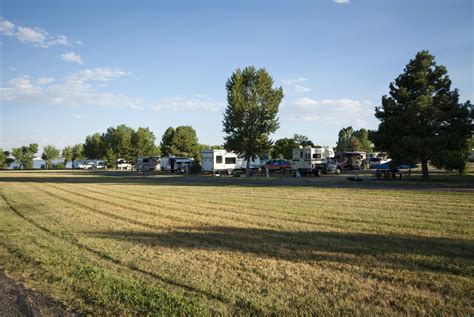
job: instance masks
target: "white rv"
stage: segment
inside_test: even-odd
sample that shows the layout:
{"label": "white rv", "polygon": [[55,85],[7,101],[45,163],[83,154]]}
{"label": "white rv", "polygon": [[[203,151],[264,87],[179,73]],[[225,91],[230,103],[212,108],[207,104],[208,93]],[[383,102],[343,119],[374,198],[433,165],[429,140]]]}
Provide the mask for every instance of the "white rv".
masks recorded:
{"label": "white rv", "polygon": [[132,164],[123,159],[117,159],[116,164],[116,169],[123,170],[132,170]]}
{"label": "white rv", "polygon": [[148,156],[146,157],[138,157],[135,165],[135,169],[140,172],[148,172],[159,171],[161,168],[160,161],[160,157],[154,156]]}
{"label": "white rv", "polygon": [[293,161],[295,167],[301,175],[309,174],[313,174],[316,176],[320,176],[324,173],[333,172],[336,174],[340,174],[341,170],[341,167],[334,158],[335,155],[333,149],[330,147],[322,147],[318,148],[306,147],[301,147],[297,149],[293,149],[292,155]]}
{"label": "white rv", "polygon": [[[265,165],[264,164],[257,155],[256,158],[250,160],[249,168],[253,170],[259,169],[263,167]],[[245,170],[247,166],[247,162],[244,157],[239,157],[237,161],[236,168],[236,169]]]}
{"label": "white rv", "polygon": [[237,154],[221,149],[205,150],[201,152],[202,156],[202,171],[210,173],[222,173],[232,174],[235,169],[237,164],[238,158]]}
{"label": "white rv", "polygon": [[171,155],[168,157],[164,157],[160,159],[161,169],[162,171],[174,173],[188,173],[190,169],[191,165],[194,160],[193,158],[182,157],[178,157]]}

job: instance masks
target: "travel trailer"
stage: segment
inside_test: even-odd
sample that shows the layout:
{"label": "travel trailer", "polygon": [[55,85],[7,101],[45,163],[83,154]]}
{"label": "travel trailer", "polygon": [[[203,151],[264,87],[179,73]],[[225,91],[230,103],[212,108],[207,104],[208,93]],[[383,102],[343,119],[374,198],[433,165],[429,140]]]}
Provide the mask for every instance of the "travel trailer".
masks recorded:
{"label": "travel trailer", "polygon": [[202,172],[212,173],[214,174],[221,173],[232,174],[236,168],[238,160],[239,160],[238,155],[232,152],[228,152],[222,149],[212,149],[208,150],[201,151],[202,157]]}
{"label": "travel trailer", "polygon": [[160,158],[161,170],[165,172],[176,173],[189,173],[190,168],[192,163],[195,160],[192,158],[182,157],[178,157],[174,156],[170,155],[172,156],[164,157]]}
{"label": "travel trailer", "polygon": [[335,157],[340,163],[343,169],[358,170],[362,168],[363,163],[366,158],[366,154],[365,152],[357,151],[347,151],[345,152],[340,152],[336,153]]}
{"label": "travel trailer", "polygon": [[297,149],[293,149],[292,156],[294,165],[298,172],[303,176],[306,174],[313,174],[316,176],[320,176],[324,173],[333,172],[339,175],[342,169],[340,164],[334,159],[334,151],[329,147],[321,147],[317,148],[307,147],[301,147]]}
{"label": "travel trailer", "polygon": [[121,170],[132,170],[132,164],[128,163],[126,160],[122,159],[118,159],[116,162],[116,169]]}
{"label": "travel trailer", "polygon": [[145,157],[138,157],[135,165],[135,169],[140,172],[149,172],[160,171],[161,167],[160,161],[160,157],[156,156],[147,156]]}

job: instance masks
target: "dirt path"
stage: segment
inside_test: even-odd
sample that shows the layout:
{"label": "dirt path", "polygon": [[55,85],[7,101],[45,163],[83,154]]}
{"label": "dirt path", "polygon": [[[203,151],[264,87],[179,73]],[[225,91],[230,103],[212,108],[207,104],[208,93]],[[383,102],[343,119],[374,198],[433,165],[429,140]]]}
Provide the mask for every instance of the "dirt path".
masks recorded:
{"label": "dirt path", "polygon": [[35,292],[14,281],[14,280],[6,276],[4,272],[0,270],[0,316],[10,317],[11,316],[76,316],[76,315],[68,311],[61,304],[56,302],[49,297],[43,294]]}

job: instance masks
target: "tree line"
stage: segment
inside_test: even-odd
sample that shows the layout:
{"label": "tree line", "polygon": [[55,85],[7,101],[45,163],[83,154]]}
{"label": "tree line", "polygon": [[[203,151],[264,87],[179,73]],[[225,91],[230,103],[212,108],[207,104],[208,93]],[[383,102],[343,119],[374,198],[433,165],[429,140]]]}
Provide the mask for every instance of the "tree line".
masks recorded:
{"label": "tree line", "polygon": [[[369,152],[375,150],[387,152],[394,165],[422,163],[423,177],[428,178],[428,162],[439,168],[455,169],[461,172],[465,170],[467,158],[473,145],[474,126],[473,128],[474,112],[471,101],[459,102],[459,90],[451,88],[451,82],[446,67],[437,65],[433,56],[427,51],[420,51],[406,66],[403,72],[389,86],[389,95],[383,95],[381,105],[375,108],[375,115],[380,121],[378,129],[373,131],[363,129],[355,130],[350,126],[340,130],[335,151],[360,151]],[[279,128],[278,110],[284,96],[282,87],[273,88],[274,81],[265,69],[260,69],[251,66],[235,71],[226,83],[227,97],[227,105],[222,123],[225,134],[223,148],[240,154],[248,161],[247,172],[250,162],[255,156],[291,159],[291,150],[300,146],[316,146],[308,137],[296,134],[290,138],[283,138],[274,142],[268,137]],[[155,145],[156,137],[148,128],[139,128],[135,130],[125,125],[108,128],[106,132],[93,134],[86,137],[85,143],[65,148],[61,152],[66,162],[86,158],[105,159],[111,164],[119,158],[133,161],[139,156],[160,155],[171,155],[192,157],[199,163],[201,150],[209,147],[198,143],[196,132],[191,126],[170,127],[166,130],[159,146]],[[23,168],[31,168],[34,155],[38,150],[38,144],[12,149],[12,154]],[[43,158],[49,168],[53,159],[59,156],[59,150],[52,146],[48,146],[43,149]],[[5,167],[10,153],[0,150],[0,166]]]}
{"label": "tree line", "polygon": [[[452,83],[445,67],[436,64],[434,56],[427,51],[420,51],[406,66],[403,72],[389,86],[389,94],[382,97],[381,106],[375,108],[375,116],[381,121],[376,131],[369,131],[365,129],[355,130],[351,127],[343,128],[339,133],[336,150],[355,150],[370,151],[373,143],[375,149],[386,152],[392,159],[392,165],[421,163],[423,178],[429,178],[428,161],[437,168],[454,169],[461,173],[465,171],[467,158],[472,148],[474,111],[471,101],[459,102],[459,90],[450,88]],[[267,137],[279,128],[277,113],[283,96],[282,88],[273,88],[273,80],[264,69],[257,70],[253,67],[248,67],[242,70],[238,69],[227,82],[227,107],[224,114],[223,129],[226,135],[224,145],[227,150],[243,153],[247,159],[256,155],[262,155],[271,149],[272,143]],[[288,144],[295,146],[295,139],[285,139],[275,142],[276,154],[289,158]]]}

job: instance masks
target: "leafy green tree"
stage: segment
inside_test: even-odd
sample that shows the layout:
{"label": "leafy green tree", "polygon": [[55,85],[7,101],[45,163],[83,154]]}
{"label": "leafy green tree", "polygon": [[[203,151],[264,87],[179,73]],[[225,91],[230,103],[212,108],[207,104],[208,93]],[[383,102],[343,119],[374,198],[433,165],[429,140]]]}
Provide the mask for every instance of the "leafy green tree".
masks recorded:
{"label": "leafy green tree", "polygon": [[87,136],[85,142],[83,146],[83,152],[85,157],[91,159],[102,159],[105,155],[104,147],[104,143],[102,137],[100,133],[95,133],[95,134]]}
{"label": "leafy green tree", "polygon": [[13,148],[12,151],[12,155],[16,158],[14,159],[20,163],[20,168],[27,169],[31,169],[33,166],[33,160],[34,156],[38,151],[38,144],[34,143],[32,143],[27,146],[23,146],[19,148]]}
{"label": "leafy green tree", "polygon": [[354,129],[350,126],[341,129],[338,134],[338,139],[335,150],[336,152],[351,151],[353,150],[351,142],[351,139],[354,134]]}
{"label": "leafy green tree", "polygon": [[173,138],[175,133],[175,129],[173,127],[169,127],[165,132],[162,137],[162,139],[160,145],[161,152],[163,156],[169,156],[171,153],[171,148],[173,144]]}
{"label": "leafy green tree", "polygon": [[108,167],[112,167],[115,162],[117,161],[118,157],[117,155],[111,147],[110,146],[106,149],[105,154],[105,160],[107,161],[107,165]]}
{"label": "leafy green tree", "polygon": [[349,127],[343,128],[339,131],[337,144],[335,148],[336,152],[350,151],[354,151],[371,152],[373,148],[372,142],[369,139],[369,131],[365,129],[355,130],[350,126]]}
{"label": "leafy green tree", "polygon": [[463,171],[468,154],[468,140],[471,136],[473,110],[470,102],[460,103],[458,89],[451,90],[451,81],[444,66],[437,66],[434,57],[427,51],[421,51],[406,66],[403,73],[398,76],[390,86],[389,96],[382,96],[382,107],[376,107],[375,115],[380,121],[378,130],[373,136],[373,140],[377,148],[387,151],[395,163],[412,163],[421,162],[423,178],[429,178],[428,162],[439,168],[451,168]]}
{"label": "leafy green tree", "polygon": [[190,126],[178,126],[175,131],[173,135],[172,142],[170,150],[171,154],[178,156],[191,157],[198,159],[200,158],[199,148],[197,135],[195,130]]}
{"label": "leafy green tree", "polygon": [[58,158],[60,154],[60,151],[55,147],[51,145],[48,145],[43,148],[43,150],[42,159],[46,161],[46,167],[47,169],[51,169],[52,165],[52,160]]}
{"label": "leafy green tree", "polygon": [[71,159],[72,159],[73,167],[74,169],[74,162],[77,160],[81,160],[85,158],[84,149],[84,148],[83,144],[80,143],[75,145],[72,148],[72,155]]}
{"label": "leafy green tree", "polygon": [[269,151],[272,142],[269,139],[269,135],[274,132],[279,128],[279,124],[277,116],[279,109],[279,105],[284,97],[282,88],[273,88],[273,79],[265,69],[256,69],[252,66],[242,69],[237,69],[228,80],[226,84],[227,94],[227,107],[224,114],[223,127],[223,132],[226,133],[224,146],[226,150],[235,152],[243,155],[247,162],[246,172],[249,173],[250,159],[255,158],[257,154],[261,156]]}
{"label": "leafy green tree", "polygon": [[315,147],[315,144],[310,140],[308,136],[296,134],[294,134],[293,139],[295,143],[299,146],[303,146],[304,147],[308,146]]}
{"label": "leafy green tree", "polygon": [[271,152],[271,157],[274,158],[283,158],[288,160],[292,159],[292,153],[293,149],[298,148],[299,144],[299,143],[296,142],[294,138],[284,138],[277,140],[273,146]]}
{"label": "leafy green tree", "polygon": [[10,157],[11,153],[8,151],[4,151],[0,149],[0,156],[4,159],[0,159],[0,169],[7,169],[11,163],[15,162],[15,159],[14,159]]}
{"label": "leafy green tree", "polygon": [[[123,124],[116,127],[117,128],[109,127],[107,130],[102,136],[103,145],[107,150],[111,148],[114,154],[115,160],[119,158],[123,158],[132,161],[134,153],[132,146],[132,136],[135,130]],[[115,161],[108,161],[111,163],[115,163]]]}
{"label": "leafy green tree", "polygon": [[4,150],[0,148],[0,169],[6,169],[8,167],[7,162],[7,158],[8,156],[7,151],[2,151]]}
{"label": "leafy green tree", "polygon": [[62,151],[62,156],[64,159],[64,166],[66,166],[69,161],[72,161],[73,152],[73,148],[70,146],[66,146]]}
{"label": "leafy green tree", "polygon": [[353,136],[354,137],[358,139],[356,140],[360,143],[357,145],[358,151],[368,152],[372,152],[373,148],[372,142],[369,139],[369,131],[363,128],[359,130],[354,131]]}
{"label": "leafy green tree", "polygon": [[151,156],[160,154],[159,148],[155,144],[156,139],[152,131],[147,128],[138,127],[138,130],[133,132],[131,141],[133,154],[133,161],[138,157],[143,156]]}

